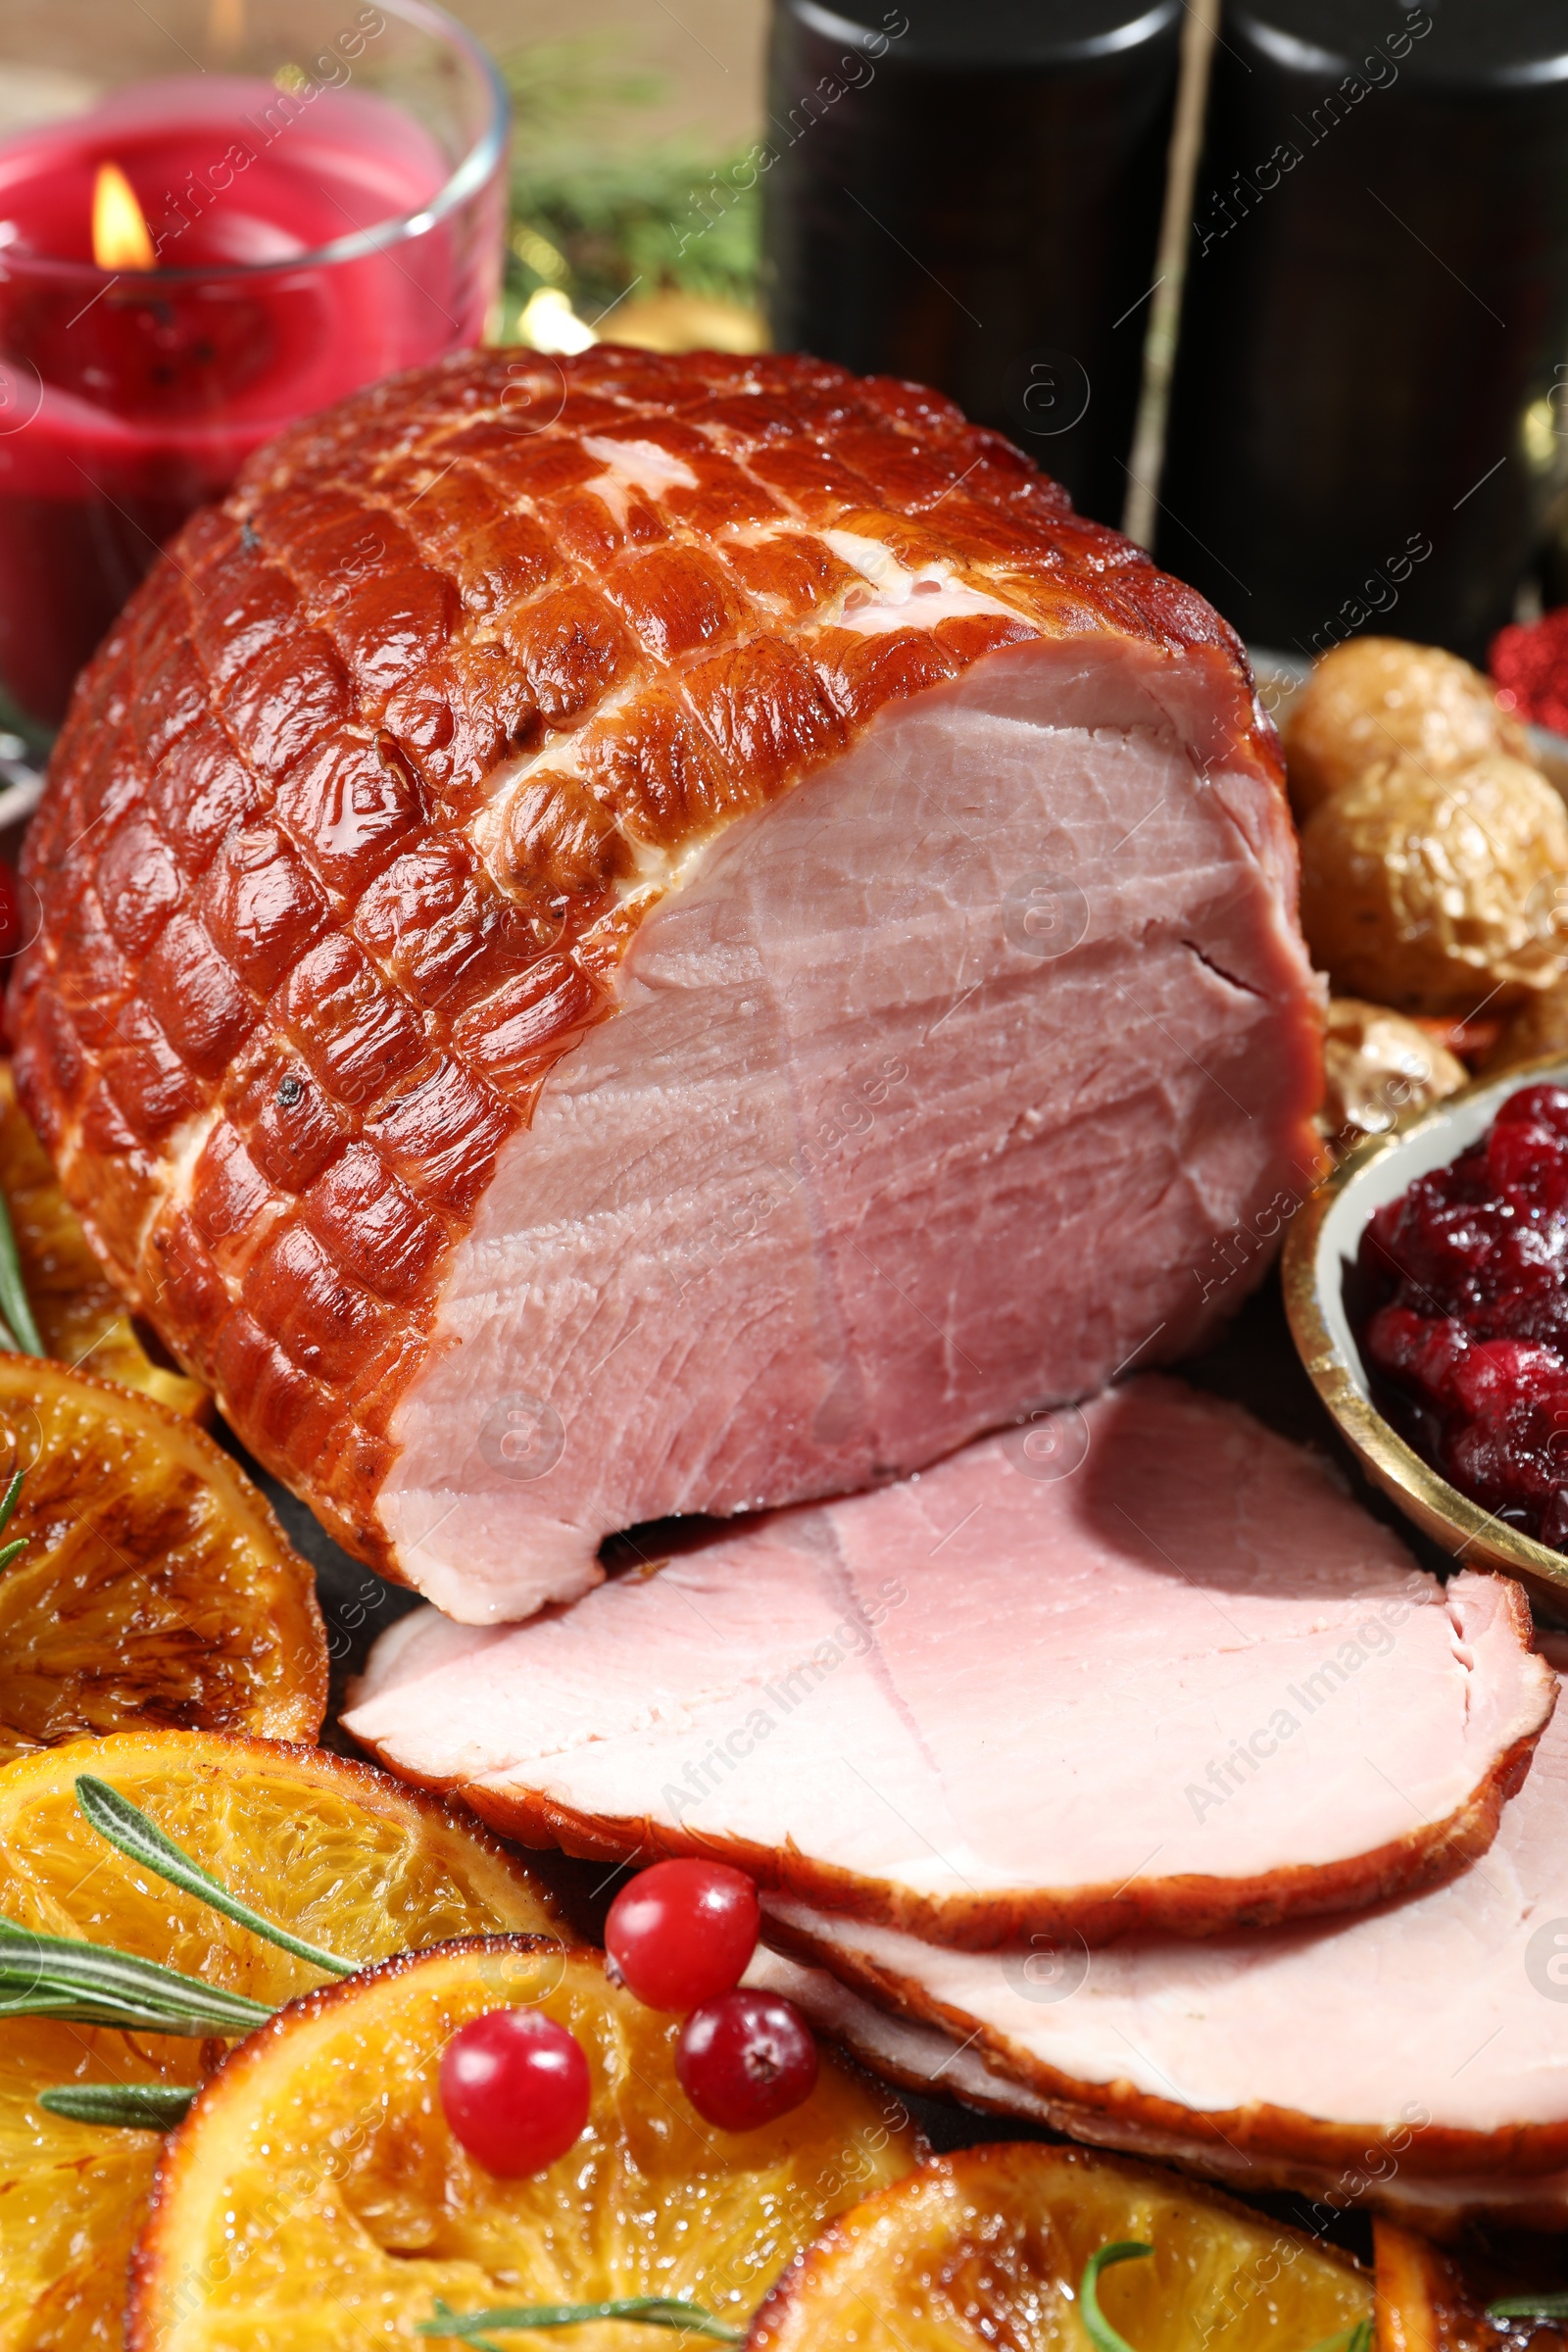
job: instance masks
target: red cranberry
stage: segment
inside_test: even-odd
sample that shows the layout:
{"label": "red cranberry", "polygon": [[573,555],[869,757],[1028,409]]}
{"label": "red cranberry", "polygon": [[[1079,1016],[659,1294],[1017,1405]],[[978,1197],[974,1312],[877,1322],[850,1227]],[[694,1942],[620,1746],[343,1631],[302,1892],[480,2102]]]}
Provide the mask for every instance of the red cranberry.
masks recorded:
{"label": "red cranberry", "polygon": [[809,2096],[818,2075],[818,2052],[811,2029],[798,2007],[784,1998],[759,1990],[735,1989],[704,2004],[687,2019],[677,2043],[676,2070],[682,2087],[702,2117],[722,2129],[736,2132],[758,2128],[794,2109]]}
{"label": "red cranberry", "polygon": [[1512,1222],[1487,1254],[1485,1288],[1493,1294],[1496,1312],[1509,1313],[1518,1295],[1527,1294],[1533,1299],[1547,1296],[1562,1286],[1564,1250],[1568,1235],[1558,1221],[1535,1222],[1525,1219]]}
{"label": "red cranberry", "polygon": [[1478,1343],[1455,1366],[1451,1375],[1453,1393],[1459,1404],[1473,1417],[1496,1424],[1511,1410],[1527,1404],[1544,1389],[1555,1385],[1564,1368],[1553,1350],[1519,1341],[1500,1339]]}
{"label": "red cranberry", "polygon": [[1418,1315],[1408,1307],[1392,1304],[1379,1309],[1367,1326],[1364,1343],[1368,1359],[1384,1374],[1403,1380],[1434,1402],[1450,1400],[1453,1371],[1471,1345],[1463,1325],[1454,1318],[1434,1319]]}
{"label": "red cranberry", "polygon": [[607,1949],[622,1980],[637,1998],[655,2009],[688,2012],[736,1986],[754,1953],[760,1931],[760,1905],[755,1884],[746,1874],[727,1866],[690,1858],[658,1862],[631,1881],[610,1906],[605,1933]]}
{"label": "red cranberry", "polygon": [[591,2085],[586,2055],[574,2035],[538,2010],[498,2009],[477,2017],[454,2033],[443,2050],[438,2074],[442,2107],[452,2133],[477,2162],[498,2178],[518,2178],[543,2171],[564,2154],[581,2135],[589,2117]]}
{"label": "red cranberry", "polygon": [[1411,1442],[1465,1493],[1508,1521],[1568,1552],[1568,1087],[1520,1087],[1502,1105],[1489,1135],[1446,1165],[1420,1178],[1369,1220],[1359,1254],[1364,1358],[1388,1408]]}
{"label": "red cranberry", "polygon": [[1562,1136],[1536,1122],[1517,1121],[1494,1128],[1487,1146],[1488,1175],[1499,1193],[1522,1207],[1542,1213],[1560,1214],[1568,1204],[1568,1156]]}
{"label": "red cranberry", "polygon": [[1506,1100],[1495,1115],[1494,1128],[1519,1123],[1531,1123],[1553,1129],[1561,1136],[1568,1139],[1568,1089],[1545,1084],[1539,1084],[1519,1090]]}

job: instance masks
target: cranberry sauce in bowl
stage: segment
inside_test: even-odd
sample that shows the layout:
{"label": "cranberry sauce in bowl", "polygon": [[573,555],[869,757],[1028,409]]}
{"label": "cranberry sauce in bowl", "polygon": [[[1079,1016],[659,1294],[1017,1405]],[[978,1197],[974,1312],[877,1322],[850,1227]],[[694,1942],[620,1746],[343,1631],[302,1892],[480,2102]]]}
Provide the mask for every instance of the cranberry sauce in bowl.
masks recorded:
{"label": "cranberry sauce in bowl", "polygon": [[1364,1230],[1359,1248],[1357,1335],[1377,1404],[1399,1434],[1454,1487],[1505,1522],[1556,1550],[1568,1552],[1568,1088],[1540,1084],[1522,1088],[1503,1102],[1489,1132],[1451,1162],[1416,1179],[1402,1195],[1378,1209]]}

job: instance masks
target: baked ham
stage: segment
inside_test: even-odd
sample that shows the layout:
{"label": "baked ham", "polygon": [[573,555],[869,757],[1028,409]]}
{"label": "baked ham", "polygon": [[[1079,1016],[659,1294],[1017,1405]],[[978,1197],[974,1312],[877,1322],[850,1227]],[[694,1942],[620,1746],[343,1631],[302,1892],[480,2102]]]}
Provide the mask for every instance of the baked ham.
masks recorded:
{"label": "baked ham", "polygon": [[491,351],[394,380],[284,434],[157,566],[82,679],[26,851],[43,928],[18,968],[10,1011],[23,1096],[108,1267],[246,1442],[354,1552],[469,1622],[511,1618],[589,1587],[605,1533],[668,1513],[735,1513],[897,1477],[1027,1410],[1190,1348],[1250,1287],[1313,1170],[1321,1008],[1295,919],[1297,865],[1275,745],[1233,632],[1126,540],[1080,518],[1024,457],[930,392],[796,358],[662,357],[602,347],[567,362]]}
{"label": "baked ham", "polygon": [[[950,2035],[984,2065],[961,2093],[1004,2109],[1012,2082],[1026,2094],[1017,2109],[1102,2143],[1171,2155],[1229,2179],[1311,2188],[1350,2175],[1394,2185],[1409,2211],[1492,2210],[1563,2224],[1568,2204],[1568,1709],[1558,1709],[1486,1856],[1440,1887],[1337,1920],[1195,1942],[1137,1935],[1104,1951],[1019,1946],[987,1955],[944,1950],[892,1930],[772,1899],[767,1933],[878,2007]],[[892,2037],[890,2063],[918,2072],[928,2055]],[[1568,1663],[1568,1642],[1550,1644],[1559,1671]]]}
{"label": "baked ham", "polygon": [[[1189,2133],[1137,2123],[1121,2112],[1089,2107],[1048,2094],[992,2068],[977,2042],[885,2008],[829,1973],[763,1945],[755,1956],[744,1981],[797,2002],[818,2031],[876,2074],[912,2092],[954,2101],[989,2116],[1026,2119],[1087,2143],[1177,2162],[1249,2194],[1284,2189],[1311,2198],[1326,2208],[1372,2207],[1439,2239],[1460,2234],[1470,2224],[1483,2220],[1541,2230],[1568,2229],[1568,2170],[1543,2176],[1493,2172],[1420,2179],[1403,2170],[1404,2129],[1362,2148],[1354,2159],[1330,2167],[1232,2147],[1217,2139],[1195,2141]],[[1059,1962],[1038,1951],[1032,1955],[1040,1984],[1049,1984]]]}
{"label": "baked ham", "polygon": [[379,1642],[344,1725],[402,1776],[456,1792],[507,1833],[583,1853],[718,1853],[803,1898],[978,1949],[1034,1930],[1102,1940],[1143,1925],[1196,1935],[1367,1901],[1452,1870],[1487,1845],[1553,1702],[1553,1676],[1532,1649],[1528,1607],[1512,1581],[1468,1572],[1442,1588],[1305,1453],[1218,1400],[1159,1376],[1137,1378],[1058,1421],[1057,1477],[1037,1475],[1026,1429],[984,1440],[906,1483],[723,1532],[659,1569],[611,1581],[567,1610],[508,1629],[462,1629],[429,1609],[405,1619]]}

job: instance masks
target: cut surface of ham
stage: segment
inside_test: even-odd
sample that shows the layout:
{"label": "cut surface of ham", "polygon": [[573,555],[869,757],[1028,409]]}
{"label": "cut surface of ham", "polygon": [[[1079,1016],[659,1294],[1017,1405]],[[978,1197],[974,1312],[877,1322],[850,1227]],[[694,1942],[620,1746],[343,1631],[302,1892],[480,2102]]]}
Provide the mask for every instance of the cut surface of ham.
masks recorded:
{"label": "cut surface of ham", "polygon": [[1568,2171],[1544,2175],[1494,2173],[1418,2178],[1400,2162],[1410,2142],[1401,2127],[1387,2144],[1375,2137],[1354,2155],[1331,2168],[1140,2122],[1136,2118],[1053,2097],[989,2066],[978,2044],[878,2005],[829,1973],[763,1945],[747,1971],[746,1983],[792,1999],[823,2034],[875,2073],[908,2091],[958,2102],[988,2116],[1022,2118],[1094,2145],[1178,2162],[1248,2194],[1285,2189],[1318,2200],[1326,2209],[1372,2206],[1438,2239],[1450,2236],[1475,2220],[1491,2220],[1538,2230],[1568,2229]]}
{"label": "cut surface of ham", "polygon": [[1528,1609],[1511,1581],[1467,1573],[1442,1588],[1306,1454],[1229,1406],[1162,1376],[1143,1376],[1054,1424],[1060,1450],[1042,1464],[1028,1450],[1040,1428],[985,1440],[904,1484],[726,1531],[649,1574],[618,1577],[569,1608],[511,1629],[464,1629],[424,1610],[384,1636],[344,1723],[400,1774],[460,1793],[505,1831],[580,1851],[727,1853],[770,1886],[979,1948],[1022,1930],[1071,1931],[1096,1942],[1149,1923],[1190,1934],[1366,1901],[1451,1868],[1486,1845],[1553,1702],[1553,1676],[1531,1649]]}
{"label": "cut surface of ham", "polygon": [[1209,609],[935,395],[794,358],[661,357],[600,348],[564,364],[519,352],[471,355],[371,391],[283,436],[152,573],[83,679],[26,852],[43,917],[10,998],[21,1088],[100,1253],[251,1447],[357,1553],[470,1623],[506,1620],[591,1587],[606,1534],[668,1513],[740,1513],[896,1478],[995,1427],[1192,1347],[1250,1287],[1315,1169],[1321,1005],[1296,922],[1296,857],[1274,745],[1235,637]]}
{"label": "cut surface of ham", "polygon": [[1562,2200],[1568,2122],[1568,1710],[1558,1709],[1488,1852],[1445,1885],[1340,1919],[1195,1941],[1138,1935],[1101,1951],[1025,1944],[986,1955],[942,1949],[898,1932],[770,1897],[767,1933],[878,2005],[966,2044],[993,2078],[1008,2078],[1076,2120],[1064,2128],[1120,2144],[1285,2168],[1379,2167],[1379,2148],[1392,2150],[1403,2187],[1423,2181],[1464,2197],[1479,2178],[1508,2178],[1524,2201]]}

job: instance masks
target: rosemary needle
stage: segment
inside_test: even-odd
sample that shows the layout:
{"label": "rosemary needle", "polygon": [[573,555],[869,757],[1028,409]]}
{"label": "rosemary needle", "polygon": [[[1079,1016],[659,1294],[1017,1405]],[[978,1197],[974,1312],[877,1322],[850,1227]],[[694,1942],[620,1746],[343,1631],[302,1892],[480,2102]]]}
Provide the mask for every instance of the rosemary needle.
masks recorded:
{"label": "rosemary needle", "polygon": [[47,2015],[63,2022],[198,2037],[243,2035],[271,2017],[271,2007],[135,1955],[74,1938],[40,1935],[0,1916],[0,2019]]}
{"label": "rosemary needle", "polygon": [[46,1352],[28,1301],[8,1205],[4,1194],[0,1190],[0,1315],[4,1321],[6,1341],[18,1351],[43,1357]]}
{"label": "rosemary needle", "polygon": [[591,2303],[498,2307],[460,2314],[438,2299],[432,2319],[417,2324],[416,2333],[426,2336],[452,2336],[467,2341],[478,2352],[500,2352],[479,2329],[536,2329],[574,2326],[604,2320],[617,2320],[677,2329],[725,2343],[742,2345],[747,2331],[725,2323],[697,2305],[668,2297],[647,2297]]}
{"label": "rosemary needle", "polygon": [[1087,2261],[1080,2284],[1079,2305],[1084,2327],[1097,2352],[1132,2352],[1132,2348],[1103,2316],[1098,2298],[1098,2280],[1103,2269],[1130,2259],[1151,2256],[1153,2251],[1152,2245],[1143,2241],[1116,2241],[1101,2248]]}
{"label": "rosemary needle", "polygon": [[74,1784],[77,1805],[96,1833],[131,1860],[285,1951],[337,1977],[354,1975],[364,1963],[341,1959],[296,1936],[245,1904],[171,1840],[139,1808],[95,1775],[78,1775]]}
{"label": "rosemary needle", "polygon": [[197,2093],[192,2085],[147,2082],[138,2084],[83,2083],[42,2090],[37,2103],[50,2114],[95,2126],[169,2132],[183,2119]]}
{"label": "rosemary needle", "polygon": [[[1079,2289],[1079,2308],[1085,2329],[1096,2352],[1132,2352],[1132,2348],[1103,2316],[1098,2298],[1098,2280],[1102,2270],[1122,2261],[1152,2255],[1154,2248],[1143,2241],[1119,2241],[1098,2249],[1086,2265]],[[1371,2352],[1373,2337],[1372,2321],[1363,2320],[1309,2346],[1309,2352]]]}

